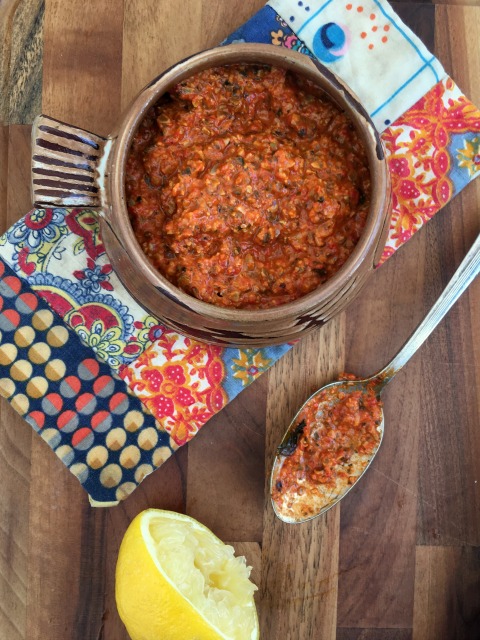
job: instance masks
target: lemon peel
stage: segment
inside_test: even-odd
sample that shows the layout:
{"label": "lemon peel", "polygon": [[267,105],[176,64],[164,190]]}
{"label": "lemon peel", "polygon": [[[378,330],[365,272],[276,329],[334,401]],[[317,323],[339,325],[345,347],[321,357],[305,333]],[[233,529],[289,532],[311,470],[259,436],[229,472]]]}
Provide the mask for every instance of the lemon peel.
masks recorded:
{"label": "lemon peel", "polygon": [[246,565],[245,558],[235,556],[233,547],[223,543],[206,527],[191,517],[169,511],[150,509],[140,513],[131,523],[124,536],[117,559],[115,594],[119,615],[133,640],[259,640],[258,619],[253,595],[256,588],[249,578],[251,568]]}

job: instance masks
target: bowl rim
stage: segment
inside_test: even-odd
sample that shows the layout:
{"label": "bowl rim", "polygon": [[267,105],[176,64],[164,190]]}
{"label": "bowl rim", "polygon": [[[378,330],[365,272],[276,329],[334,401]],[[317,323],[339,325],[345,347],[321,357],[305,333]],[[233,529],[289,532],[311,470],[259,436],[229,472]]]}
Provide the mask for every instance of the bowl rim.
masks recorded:
{"label": "bowl rim", "polygon": [[[371,119],[352,90],[338,77],[316,60],[295,51],[269,44],[245,43],[236,43],[204,50],[176,63],[157,76],[140,92],[127,109],[116,132],[111,155],[111,169],[109,177],[111,193],[110,226],[132,261],[151,285],[172,300],[204,317],[236,323],[259,323],[278,318],[279,314],[286,316],[304,315],[332,297],[340,289],[339,285],[345,285],[353,279],[371,251],[371,243],[381,238],[385,222],[385,209],[389,203],[389,178],[383,143]],[[242,62],[255,64],[270,64],[293,70],[312,80],[335,102],[348,113],[361,136],[367,152],[371,177],[371,200],[365,228],[348,259],[324,284],[295,300],[281,305],[263,309],[252,309],[221,307],[200,300],[186,293],[166,279],[150,262],[138,243],[131,225],[126,202],[125,185],[125,168],[127,156],[134,134],[150,107],[170,88],[187,77],[208,68]],[[376,173],[378,180],[374,180],[374,164],[381,169]]]}

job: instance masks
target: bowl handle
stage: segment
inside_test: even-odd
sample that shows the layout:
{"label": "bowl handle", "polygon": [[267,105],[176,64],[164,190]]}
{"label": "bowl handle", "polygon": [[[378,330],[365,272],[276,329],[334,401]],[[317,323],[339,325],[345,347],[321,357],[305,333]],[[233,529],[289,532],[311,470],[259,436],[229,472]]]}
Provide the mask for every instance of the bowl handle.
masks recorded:
{"label": "bowl handle", "polygon": [[105,172],[105,160],[112,142],[108,139],[59,121],[44,115],[38,115],[33,124],[32,135],[32,199],[34,206],[42,207],[55,205],[63,207],[72,206],[83,206],[97,208],[102,206]]}

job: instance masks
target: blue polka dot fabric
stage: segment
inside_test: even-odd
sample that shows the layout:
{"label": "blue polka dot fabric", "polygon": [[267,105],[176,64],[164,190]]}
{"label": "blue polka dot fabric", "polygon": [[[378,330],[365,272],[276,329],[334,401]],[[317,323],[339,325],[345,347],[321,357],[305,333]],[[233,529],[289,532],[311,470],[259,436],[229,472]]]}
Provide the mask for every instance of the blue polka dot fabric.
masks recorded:
{"label": "blue polka dot fabric", "polygon": [[76,477],[94,501],[100,503],[115,503],[129,495],[142,480],[172,454],[174,446],[169,437],[139,399],[133,395],[123,380],[112,371],[108,365],[94,358],[92,350],[82,344],[76,334],[67,328],[64,323],[41,298],[2,261],[0,261],[0,392],[39,434]]}

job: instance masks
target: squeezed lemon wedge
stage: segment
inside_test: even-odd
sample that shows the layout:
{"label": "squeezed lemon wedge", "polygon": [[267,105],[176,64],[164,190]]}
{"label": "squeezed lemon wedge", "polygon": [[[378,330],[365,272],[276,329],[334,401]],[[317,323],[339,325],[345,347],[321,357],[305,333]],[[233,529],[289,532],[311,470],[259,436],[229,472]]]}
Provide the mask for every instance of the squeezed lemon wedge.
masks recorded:
{"label": "squeezed lemon wedge", "polygon": [[245,558],[235,556],[233,547],[223,543],[208,528],[189,516],[163,510],[149,509],[139,514],[132,522],[125,533],[119,552],[116,569],[116,601],[119,614],[132,640],[257,640],[259,636],[258,619],[253,595],[256,587],[249,579],[251,568],[246,565]]}

